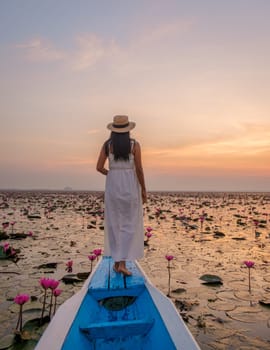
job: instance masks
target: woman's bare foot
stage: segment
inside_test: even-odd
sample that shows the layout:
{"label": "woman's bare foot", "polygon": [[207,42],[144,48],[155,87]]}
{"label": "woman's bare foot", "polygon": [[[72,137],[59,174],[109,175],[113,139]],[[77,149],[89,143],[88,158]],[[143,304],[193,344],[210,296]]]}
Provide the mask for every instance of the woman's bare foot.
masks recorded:
{"label": "woman's bare foot", "polygon": [[125,263],[126,262],[120,262],[118,269],[118,272],[122,273],[125,276],[131,276],[132,274],[132,272],[127,269]]}
{"label": "woman's bare foot", "polygon": [[117,273],[121,272],[119,270],[119,265],[120,263],[119,262],[115,262],[113,268],[113,270]]}
{"label": "woman's bare foot", "polygon": [[118,272],[122,273],[124,276],[131,276],[132,274],[130,271],[125,268],[121,267],[123,268],[120,267],[118,270]]}

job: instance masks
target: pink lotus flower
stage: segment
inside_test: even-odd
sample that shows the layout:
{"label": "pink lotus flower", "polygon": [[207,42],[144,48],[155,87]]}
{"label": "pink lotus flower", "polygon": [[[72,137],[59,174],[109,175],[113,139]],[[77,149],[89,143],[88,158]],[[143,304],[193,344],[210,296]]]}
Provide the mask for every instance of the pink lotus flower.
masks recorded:
{"label": "pink lotus flower", "polygon": [[50,282],[49,288],[52,290],[54,290],[58,287],[59,283],[59,281],[57,280],[51,279]]}
{"label": "pink lotus flower", "polygon": [[99,257],[99,255],[100,257],[102,253],[102,249],[98,248],[99,249],[94,249],[92,253],[96,255],[98,261]]}
{"label": "pink lotus flower", "polygon": [[31,231],[29,231],[28,234],[29,237],[32,237],[33,236],[33,232]]}
{"label": "pink lotus flower", "polygon": [[255,264],[255,262],[251,261],[244,261],[244,263],[248,268],[252,268]]}
{"label": "pink lotus flower", "polygon": [[4,230],[9,227],[9,222],[6,222],[2,223],[3,230]]}
{"label": "pink lotus flower", "polygon": [[91,255],[89,255],[88,258],[90,261],[94,261],[97,257],[97,255],[93,254]]}
{"label": "pink lotus flower", "polygon": [[16,252],[12,247],[10,253],[10,254],[12,257],[16,256],[17,253]]}
{"label": "pink lotus flower", "polygon": [[255,264],[255,262],[251,261],[244,261],[244,263],[246,266],[247,268],[248,266],[248,274],[249,286],[248,290],[249,288],[249,293],[251,293],[251,272],[250,274],[251,267],[252,269]]}
{"label": "pink lotus flower", "polygon": [[17,331],[19,327],[19,331],[22,332],[22,312],[23,306],[29,299],[30,298],[28,294],[19,294],[14,298],[14,302],[20,306],[19,313],[18,321],[16,327],[16,329]]}
{"label": "pink lotus flower", "polygon": [[92,272],[93,264],[93,262],[96,258],[98,261],[98,256],[94,254],[92,254],[88,256],[88,260],[89,259],[91,264],[90,267],[90,274]]}
{"label": "pink lotus flower", "polygon": [[165,258],[167,259],[168,263],[167,267],[168,269],[168,292],[167,296],[169,297],[170,296],[170,292],[171,286],[170,288],[171,274],[171,270],[170,272],[171,268],[170,263],[174,258],[174,257],[175,256],[166,254]]}
{"label": "pink lotus flower", "polygon": [[149,227],[146,227],[147,232],[151,232],[153,230],[152,227],[148,226]]}
{"label": "pink lotus flower", "polygon": [[259,222],[258,220],[253,220],[253,222],[256,228],[258,226]]}
{"label": "pink lotus flower", "polygon": [[10,224],[12,228],[11,230],[13,234],[14,228],[14,224],[15,226],[16,221],[12,221],[11,223],[10,221]]}
{"label": "pink lotus flower", "polygon": [[93,251],[93,255],[94,253],[97,257],[101,255],[102,253],[102,249],[94,249]]}
{"label": "pink lotus flower", "polygon": [[152,237],[152,233],[150,232],[146,232],[146,234],[145,234],[148,239]]}
{"label": "pink lotus flower", "polygon": [[41,286],[44,288],[44,294],[42,311],[41,316],[41,325],[43,320],[46,303],[47,290],[50,289],[51,291],[50,306],[49,313],[49,317],[51,317],[52,303],[53,303],[52,299],[53,299],[54,292],[58,286],[59,285],[59,281],[54,279],[46,278],[41,278],[40,281]]}
{"label": "pink lotus flower", "polygon": [[46,303],[47,289],[49,289],[50,288],[52,279],[43,277],[44,278],[41,278],[39,282],[40,282],[40,284],[44,289],[43,308],[42,306],[41,318],[40,321],[42,325],[44,314]]}
{"label": "pink lotus flower", "polygon": [[73,261],[72,260],[68,260],[66,264],[67,268],[66,267],[66,271],[70,273],[71,272],[72,272]]}
{"label": "pink lotus flower", "polygon": [[[54,299],[54,304],[53,315],[55,314],[56,308],[57,297],[62,293],[62,290],[60,289],[55,289],[54,291],[53,289],[53,294],[55,298]],[[50,307],[50,315],[51,313],[51,305]],[[51,298],[52,300],[52,297]]]}
{"label": "pink lotus flower", "polygon": [[62,292],[62,290],[60,289],[54,289],[53,291],[53,295],[56,297],[58,297]]}
{"label": "pink lotus flower", "polygon": [[50,287],[51,281],[51,279],[43,277],[44,278],[41,278],[39,282],[40,282],[41,286],[46,290]]}
{"label": "pink lotus flower", "polygon": [[67,267],[72,267],[73,265],[73,261],[72,260],[68,260],[66,264]]}
{"label": "pink lotus flower", "polygon": [[3,250],[6,255],[6,257],[8,257],[15,258],[17,254],[16,250],[12,248],[8,242],[7,242],[2,245],[0,245],[0,248],[1,246]]}
{"label": "pink lotus flower", "polygon": [[4,243],[3,245],[3,249],[5,253],[7,252],[10,247],[9,243]]}
{"label": "pink lotus flower", "polygon": [[174,258],[174,256],[172,255],[166,255],[165,258],[169,261],[173,260]]}
{"label": "pink lotus flower", "polygon": [[26,303],[30,298],[31,297],[27,294],[19,294],[14,298],[14,302],[17,304],[22,305]]}
{"label": "pink lotus flower", "polygon": [[199,218],[201,222],[203,222],[205,218],[202,214]]}

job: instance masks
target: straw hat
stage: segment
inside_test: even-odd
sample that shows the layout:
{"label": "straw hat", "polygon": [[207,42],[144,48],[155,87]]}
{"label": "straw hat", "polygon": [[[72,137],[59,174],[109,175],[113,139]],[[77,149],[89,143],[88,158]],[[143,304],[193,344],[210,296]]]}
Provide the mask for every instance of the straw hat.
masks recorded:
{"label": "straw hat", "polygon": [[135,122],[132,122],[128,120],[128,116],[122,115],[117,115],[113,117],[113,122],[108,124],[107,127],[110,130],[117,133],[123,133],[127,132],[131,130],[136,126]]}

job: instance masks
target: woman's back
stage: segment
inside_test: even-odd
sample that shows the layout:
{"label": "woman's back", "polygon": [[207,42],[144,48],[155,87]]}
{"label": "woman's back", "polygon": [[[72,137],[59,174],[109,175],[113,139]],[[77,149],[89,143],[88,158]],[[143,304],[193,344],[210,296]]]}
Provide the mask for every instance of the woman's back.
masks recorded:
{"label": "woman's back", "polygon": [[133,152],[133,148],[135,143],[135,140],[130,140],[130,148],[129,159],[127,160],[119,159],[115,159],[115,156],[113,152],[113,148],[111,143],[109,141],[108,148],[108,152],[109,168],[110,170],[117,169],[135,169],[134,158]]}

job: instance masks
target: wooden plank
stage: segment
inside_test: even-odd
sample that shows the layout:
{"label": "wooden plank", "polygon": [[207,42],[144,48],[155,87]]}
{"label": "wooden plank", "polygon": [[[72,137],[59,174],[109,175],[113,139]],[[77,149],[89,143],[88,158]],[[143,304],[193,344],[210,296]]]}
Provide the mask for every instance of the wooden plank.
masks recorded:
{"label": "wooden plank", "polygon": [[94,275],[90,285],[88,291],[96,300],[100,300],[105,298],[117,296],[138,296],[145,288],[144,282],[144,278],[134,262],[129,261],[127,264],[128,269],[132,272],[132,276],[128,276],[126,277],[119,273],[116,273],[113,269],[113,262],[112,258],[108,257],[103,257],[103,261],[101,263],[99,268]]}
{"label": "wooden plank", "polygon": [[132,272],[132,276],[130,276],[123,278],[122,274],[116,273],[113,269],[113,261],[111,257],[103,257],[98,269],[92,279],[91,283],[89,287],[91,289],[108,289],[112,290],[115,289],[128,288],[132,288],[132,286],[143,284],[145,280],[141,273],[133,261],[127,261],[126,265],[128,269]]}
{"label": "wooden plank", "polygon": [[109,274],[111,262],[111,258],[109,257],[103,257],[102,260],[99,265],[97,270],[95,272],[94,276],[93,276],[89,286],[89,291],[94,290],[101,290],[108,289],[109,283]]}
{"label": "wooden plank", "polygon": [[124,280],[122,274],[118,273],[115,272],[113,268],[113,264],[111,264],[110,271],[110,280],[109,289],[112,290],[116,290],[123,289],[125,288],[124,284]]}
{"label": "wooden plank", "polygon": [[93,323],[86,327],[80,327],[81,332],[85,334],[90,340],[101,338],[106,339],[118,338],[122,338],[139,335],[143,336],[147,334],[153,325],[154,321],[153,319],[149,320],[150,319],[140,319],[142,320],[120,321]]}
{"label": "wooden plank", "polygon": [[132,261],[128,261],[126,264],[127,268],[132,272],[132,276],[128,277],[125,278],[125,288],[130,289],[134,288],[138,288],[138,286],[144,286],[145,282],[145,280],[141,273],[134,262]]}

